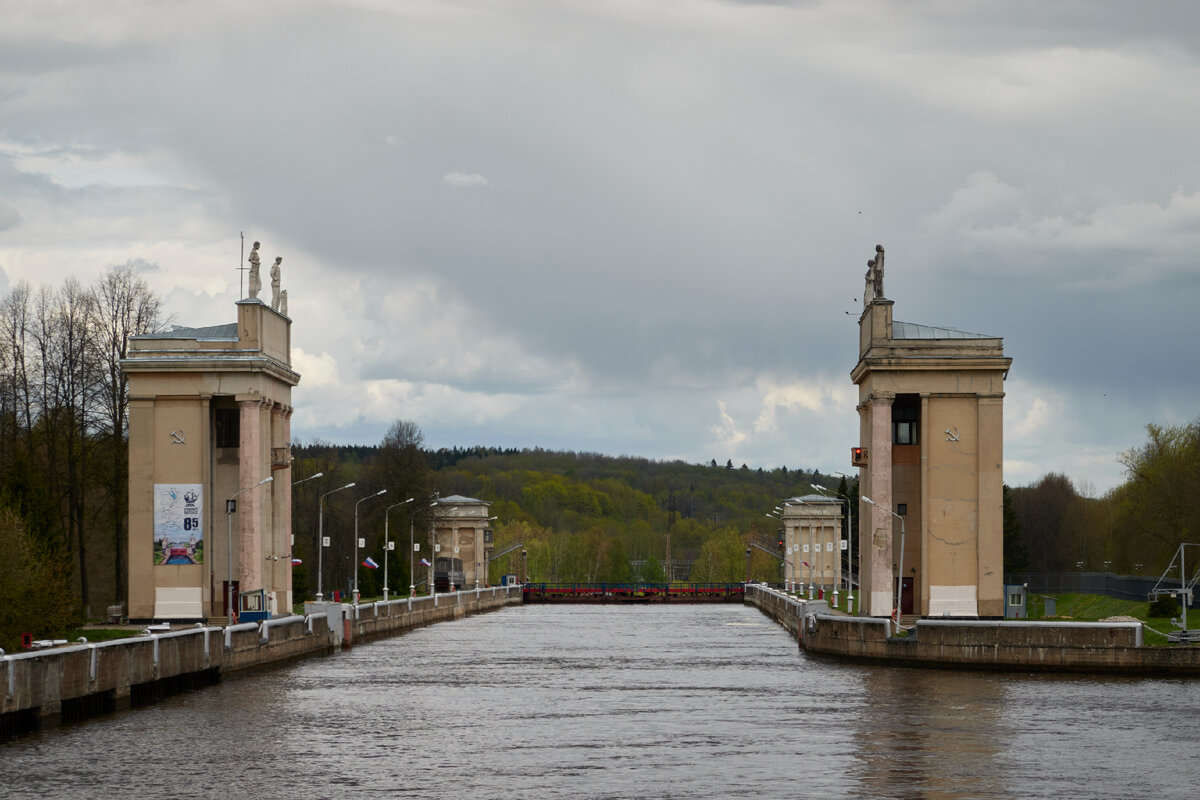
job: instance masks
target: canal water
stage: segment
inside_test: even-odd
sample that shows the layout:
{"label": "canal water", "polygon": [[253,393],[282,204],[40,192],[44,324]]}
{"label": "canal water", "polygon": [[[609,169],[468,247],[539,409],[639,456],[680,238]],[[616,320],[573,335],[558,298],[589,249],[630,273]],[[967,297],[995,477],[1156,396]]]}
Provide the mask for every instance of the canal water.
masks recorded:
{"label": "canal water", "polygon": [[1195,798],[1200,770],[1200,682],[951,672],[851,666],[804,657],[790,635],[752,607],[718,606],[529,606],[444,623],[342,653],[234,680],[157,704],[40,732],[0,745],[1,796],[8,798],[729,798]]}

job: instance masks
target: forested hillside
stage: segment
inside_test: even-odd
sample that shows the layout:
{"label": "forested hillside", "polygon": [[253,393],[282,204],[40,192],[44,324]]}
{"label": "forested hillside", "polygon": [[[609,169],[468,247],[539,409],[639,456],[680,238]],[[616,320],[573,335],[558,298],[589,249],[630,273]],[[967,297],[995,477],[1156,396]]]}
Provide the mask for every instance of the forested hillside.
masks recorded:
{"label": "forested hillside", "polygon": [[[297,446],[296,478],[324,469],[327,477],[311,486],[299,486],[295,519],[299,550],[315,538],[317,493],[357,479],[360,490],[330,497],[325,526],[345,525],[347,511],[329,512],[383,487],[396,499],[461,494],[492,502],[497,552],[518,541],[525,545],[530,576],[540,580],[582,581],[663,580],[669,527],[674,578],[701,581],[744,580],[747,541],[774,542],[777,525],[765,515],[784,498],[812,493],[813,482],[856,499],[858,486],[802,469],[764,471],[712,460],[706,465],[570,452],[477,448],[425,451],[418,428],[411,423],[396,423],[406,428],[405,437],[392,432],[380,447]],[[1089,497],[1087,487],[1076,487],[1063,475],[1049,474],[1030,487],[1005,487],[1005,572],[1081,570],[1152,574],[1162,572],[1180,543],[1197,541],[1196,519],[1200,519],[1200,422],[1181,426],[1148,426],[1148,442],[1120,455],[1130,479],[1103,497]],[[392,530],[413,528],[417,541],[428,528],[427,508],[416,501],[393,511]],[[364,505],[360,523],[373,533],[377,562],[381,556],[384,503]],[[754,579],[778,579],[778,561],[755,549],[750,572]],[[325,580],[344,581],[350,573],[350,551],[336,555]],[[493,564],[492,578],[519,571],[515,554]],[[380,575],[372,573],[363,588],[381,586]],[[407,558],[397,571],[407,581]]]}
{"label": "forested hillside", "polygon": [[[427,451],[419,450],[420,434],[411,423],[397,423],[406,427],[411,459],[399,470],[397,454],[405,447],[393,432],[381,447],[351,448],[318,445],[294,447],[296,478],[322,470],[327,475],[305,493],[311,497],[355,479],[357,486],[346,495],[343,505],[386,487],[390,499],[360,510],[360,525],[370,525],[376,561],[382,561],[382,511],[412,495],[464,495],[492,502],[496,552],[518,542],[525,546],[530,576],[539,580],[578,581],[664,580],[669,531],[674,578],[701,581],[739,581],[745,579],[747,539],[773,544],[778,525],[765,515],[785,498],[813,493],[812,482],[848,492],[850,488],[815,471],[780,469],[768,471],[712,461],[706,465],[535,449],[515,451],[484,448]],[[388,522],[393,537],[406,538],[411,523],[417,542],[428,532],[427,506],[415,502],[395,508]],[[754,578],[778,579],[778,561],[755,549],[750,561]],[[298,541],[313,542],[312,515],[298,512],[293,516]],[[492,579],[518,570],[519,551],[492,564]],[[348,566],[350,556],[338,552],[325,579],[340,587],[342,563]],[[392,587],[407,585],[407,558],[399,558]],[[372,573],[364,591],[380,586],[382,575]],[[418,475],[420,452],[429,471]],[[325,527],[329,536],[331,516],[326,508]]]}

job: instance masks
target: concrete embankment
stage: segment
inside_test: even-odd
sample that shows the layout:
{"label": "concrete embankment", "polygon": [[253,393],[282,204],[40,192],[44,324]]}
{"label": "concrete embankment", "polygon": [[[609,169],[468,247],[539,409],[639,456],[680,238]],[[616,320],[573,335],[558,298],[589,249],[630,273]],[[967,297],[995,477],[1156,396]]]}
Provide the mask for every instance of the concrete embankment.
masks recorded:
{"label": "concrete embankment", "polygon": [[1054,671],[1135,675],[1200,675],[1200,646],[1144,647],[1141,622],[1116,622],[921,620],[904,636],[893,636],[887,619],[838,615],[763,586],[749,586],[745,601],[756,606],[797,636],[806,653],[858,662],[903,666],[1010,671]]}
{"label": "concrete embankment", "polygon": [[133,705],[147,704],[183,690],[211,684],[230,674],[275,666],[296,659],[333,652],[340,647],[393,635],[437,622],[447,621],[521,602],[520,587],[486,589],[360,605],[328,604],[306,607],[306,614],[222,627],[198,626],[97,643],[85,643],[0,657],[0,736],[23,732],[57,721],[71,721]]}

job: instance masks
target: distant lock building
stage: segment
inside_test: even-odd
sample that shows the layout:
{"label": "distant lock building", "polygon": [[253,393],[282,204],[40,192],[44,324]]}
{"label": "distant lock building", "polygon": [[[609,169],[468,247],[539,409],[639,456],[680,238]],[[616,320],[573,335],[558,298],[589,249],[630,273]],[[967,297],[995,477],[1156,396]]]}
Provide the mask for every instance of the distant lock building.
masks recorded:
{"label": "distant lock building", "polygon": [[493,537],[489,502],[459,495],[437,498],[432,508],[431,535],[435,557],[431,568],[435,591],[450,591],[452,587],[459,589],[468,589],[487,586],[488,565],[493,549]]}
{"label": "distant lock building", "polygon": [[239,593],[252,593],[262,601],[257,614],[286,612],[292,608],[290,422],[292,411],[291,390],[300,380],[290,363],[291,323],[285,312],[254,298],[237,302],[237,322],[206,328],[176,328],[169,332],[132,337],[122,367],[129,382],[129,618],[140,620],[187,620],[229,616],[229,600],[236,604]]}
{"label": "distant lock building", "polygon": [[861,554],[860,580],[862,613],[889,617],[896,602],[898,576],[900,613],[927,616],[1003,617],[1005,607],[1003,576],[1003,384],[1013,359],[1004,356],[1002,338],[893,320],[893,302],[883,296],[883,248],[877,247],[877,264],[870,261],[860,327],[859,359],[850,376],[859,389],[860,446],[852,449],[852,464],[860,468],[860,495],[875,503],[860,502],[858,550]]}
{"label": "distant lock building", "polygon": [[843,504],[841,498],[813,494],[784,500],[781,514],[784,536],[784,555],[785,589],[804,592],[807,587],[812,587],[814,592],[829,593],[842,587],[843,531]]}

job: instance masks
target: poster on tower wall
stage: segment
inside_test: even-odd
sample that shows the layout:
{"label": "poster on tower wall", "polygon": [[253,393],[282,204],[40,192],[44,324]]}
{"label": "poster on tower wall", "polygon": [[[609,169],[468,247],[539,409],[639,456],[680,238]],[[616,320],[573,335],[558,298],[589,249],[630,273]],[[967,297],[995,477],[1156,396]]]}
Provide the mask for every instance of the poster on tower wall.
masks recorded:
{"label": "poster on tower wall", "polygon": [[202,564],[204,560],[201,508],[202,504],[202,484],[154,484],[154,565],[183,565]]}

